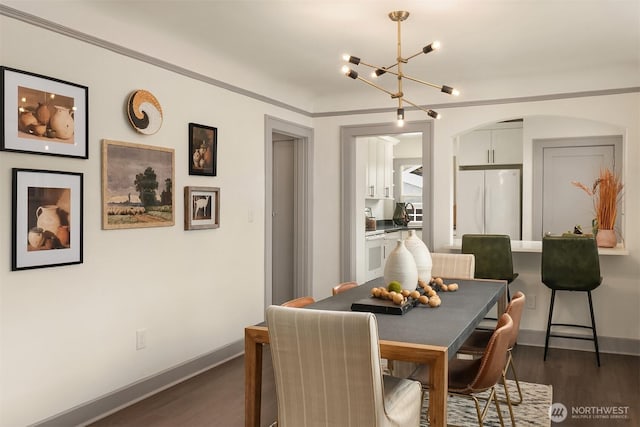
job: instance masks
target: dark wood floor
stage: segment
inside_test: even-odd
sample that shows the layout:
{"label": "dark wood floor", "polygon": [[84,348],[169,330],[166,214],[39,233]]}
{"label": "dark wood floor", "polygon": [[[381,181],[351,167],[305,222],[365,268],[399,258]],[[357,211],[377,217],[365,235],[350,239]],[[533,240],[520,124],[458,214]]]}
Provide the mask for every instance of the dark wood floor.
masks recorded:
{"label": "dark wood floor", "polygon": [[[553,401],[562,403],[571,411],[572,407],[580,408],[595,407],[629,407],[626,419],[611,420],[593,419],[568,419],[557,425],[561,427],[577,427],[640,426],[640,357],[608,354],[601,354],[602,367],[597,368],[594,353],[554,349],[550,349],[547,361],[543,362],[543,349],[538,347],[518,346],[514,352],[519,380],[553,385]],[[100,420],[91,425],[95,427],[117,426],[122,427],[152,426],[157,427],[197,427],[202,426],[239,427],[244,425],[244,357],[239,357]],[[276,418],[275,391],[269,353],[265,350],[262,401],[262,426],[269,426]]]}

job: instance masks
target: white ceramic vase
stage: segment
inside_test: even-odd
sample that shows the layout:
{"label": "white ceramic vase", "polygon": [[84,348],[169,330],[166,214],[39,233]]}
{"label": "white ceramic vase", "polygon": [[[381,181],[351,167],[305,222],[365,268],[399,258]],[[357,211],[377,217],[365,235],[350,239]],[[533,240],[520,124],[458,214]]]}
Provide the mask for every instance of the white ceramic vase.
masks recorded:
{"label": "white ceramic vase", "polygon": [[405,245],[414,258],[417,268],[418,274],[418,278],[427,282],[429,282],[431,278],[432,266],[433,265],[430,253],[425,243],[416,235],[415,230],[409,230],[409,235],[407,239],[405,239]]}
{"label": "white ceramic vase", "polygon": [[402,285],[403,289],[414,289],[417,287],[418,275],[417,267],[413,256],[406,247],[403,240],[398,240],[397,246],[393,249],[387,258],[384,269],[384,275],[385,287],[392,281],[397,281]]}

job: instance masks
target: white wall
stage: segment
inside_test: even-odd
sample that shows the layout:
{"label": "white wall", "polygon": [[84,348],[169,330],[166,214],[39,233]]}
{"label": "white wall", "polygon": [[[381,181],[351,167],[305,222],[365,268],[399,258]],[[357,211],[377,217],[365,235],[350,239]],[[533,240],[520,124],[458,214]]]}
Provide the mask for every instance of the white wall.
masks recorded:
{"label": "white wall", "polygon": [[[34,423],[179,364],[243,339],[243,327],[263,321],[264,267],[264,114],[311,127],[310,119],[80,42],[0,16],[0,64],[89,86],[89,160],[0,152],[0,218],[0,236],[4,236],[0,251],[0,426],[18,426]],[[84,263],[79,265],[11,272],[11,168],[29,168],[80,172],[84,174]],[[175,149],[175,227],[116,230],[101,230],[101,164],[100,145],[103,138]],[[220,229],[183,231],[183,187],[188,185],[221,187]],[[218,127],[218,177],[188,176],[187,134],[189,121]],[[129,93],[137,88],[151,91],[163,106],[164,120],[160,132],[149,137],[136,133],[129,124],[123,108]],[[147,329],[147,349],[135,351],[135,330]],[[29,48],[45,44],[58,49]]]}

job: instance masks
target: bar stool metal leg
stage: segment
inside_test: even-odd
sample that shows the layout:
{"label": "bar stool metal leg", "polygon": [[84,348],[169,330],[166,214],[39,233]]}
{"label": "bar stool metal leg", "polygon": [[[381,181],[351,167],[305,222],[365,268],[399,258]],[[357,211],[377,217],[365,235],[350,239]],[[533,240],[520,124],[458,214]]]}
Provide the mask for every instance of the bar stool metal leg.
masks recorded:
{"label": "bar stool metal leg", "polygon": [[590,308],[591,323],[594,343],[597,362],[598,367],[600,367],[600,364],[599,349],[597,337],[595,320],[592,301],[591,291],[588,291],[589,308]]}
{"label": "bar stool metal leg", "polygon": [[544,355],[543,360],[546,361],[547,354],[550,335],[550,331],[552,323],[552,320],[554,305],[556,291],[555,288],[552,292],[548,319],[546,334],[545,340],[545,344]]}

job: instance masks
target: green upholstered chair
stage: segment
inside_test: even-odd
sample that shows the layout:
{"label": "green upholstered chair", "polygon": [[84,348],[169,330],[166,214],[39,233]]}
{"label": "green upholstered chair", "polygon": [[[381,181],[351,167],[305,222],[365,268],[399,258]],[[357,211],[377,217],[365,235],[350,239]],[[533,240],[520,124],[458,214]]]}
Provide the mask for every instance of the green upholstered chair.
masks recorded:
{"label": "green upholstered chair", "polygon": [[[542,282],[552,291],[545,342],[544,360],[546,360],[548,349],[549,337],[588,340],[594,342],[597,363],[600,367],[599,352],[591,292],[601,284],[602,280],[600,273],[598,249],[594,237],[550,236],[544,236],[542,242],[542,264],[541,268]],[[552,323],[556,291],[587,292],[588,298],[591,322],[590,326],[586,325],[566,323]],[[553,326],[558,326],[590,329],[593,337],[561,334],[554,334],[551,330]]]}
{"label": "green upholstered chair", "polygon": [[473,254],[475,257],[475,272],[474,277],[480,279],[485,279],[506,280],[508,284],[507,289],[508,299],[511,300],[509,285],[519,274],[514,272],[510,237],[507,235],[485,234],[464,234],[462,237],[462,248],[461,252],[464,254]]}

